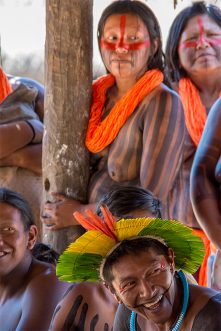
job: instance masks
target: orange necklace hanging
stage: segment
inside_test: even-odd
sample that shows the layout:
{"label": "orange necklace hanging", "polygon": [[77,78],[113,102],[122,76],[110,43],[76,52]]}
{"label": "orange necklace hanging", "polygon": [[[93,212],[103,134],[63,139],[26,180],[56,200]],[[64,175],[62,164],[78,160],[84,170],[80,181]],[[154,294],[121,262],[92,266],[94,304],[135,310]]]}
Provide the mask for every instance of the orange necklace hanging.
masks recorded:
{"label": "orange necklace hanging", "polygon": [[186,126],[189,133],[192,139],[196,146],[198,145],[204,128],[207,117],[206,110],[200,98],[199,91],[193,83],[189,78],[182,78],[179,83],[179,95],[180,95],[184,110],[185,120]]}
{"label": "orange necklace hanging", "polygon": [[87,133],[86,138],[86,145],[89,150],[94,153],[98,153],[113,142],[119,131],[144,97],[148,95],[153,90],[163,82],[163,75],[161,71],[154,69],[146,72],[139,80],[114,106],[108,116],[102,121],[101,120],[102,113],[106,102],[106,94],[108,89],[115,84],[115,79],[113,75],[109,74],[98,79],[93,85],[93,99]]}
{"label": "orange necklace hanging", "polygon": [[12,92],[12,88],[7,77],[2,69],[0,67],[0,103]]}

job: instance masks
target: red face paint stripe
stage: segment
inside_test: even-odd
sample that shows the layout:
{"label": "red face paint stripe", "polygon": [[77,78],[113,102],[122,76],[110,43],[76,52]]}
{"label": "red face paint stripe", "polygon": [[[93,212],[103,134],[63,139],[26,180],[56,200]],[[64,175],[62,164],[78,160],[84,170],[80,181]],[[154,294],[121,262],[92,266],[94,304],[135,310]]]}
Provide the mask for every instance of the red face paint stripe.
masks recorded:
{"label": "red face paint stripe", "polygon": [[[149,40],[145,40],[145,41],[134,43],[126,44],[125,43],[123,47],[128,50],[139,50],[144,48],[148,48],[150,46],[150,42]],[[102,38],[100,43],[100,47],[104,49],[114,50],[118,47],[115,43],[111,43],[106,41]]]}
{"label": "red face paint stripe", "polygon": [[197,17],[197,22],[199,26],[200,34],[199,38],[198,43],[200,42],[200,43],[204,42],[202,41],[205,40],[205,35],[204,28],[203,24],[202,19],[201,17]]}
{"label": "red face paint stripe", "polygon": [[116,44],[115,43],[111,43],[106,41],[102,38],[100,43],[100,47],[106,49],[113,50],[113,52],[116,48]]}
{"label": "red face paint stripe", "polygon": [[[199,41],[186,41],[188,42],[183,42],[183,43],[179,45],[179,49],[192,48],[194,48],[198,46]],[[209,38],[205,38],[204,41],[211,45],[220,45],[221,43],[221,38],[217,38],[212,40]]]}
{"label": "red face paint stripe", "polygon": [[122,15],[120,19],[120,39],[117,45],[118,48],[127,48],[124,45],[124,38],[125,32],[126,20],[126,16],[124,15]]}
{"label": "red face paint stripe", "polygon": [[134,43],[128,44],[128,49],[131,50],[137,50],[145,48],[148,48],[150,46],[150,42],[149,40],[145,40],[145,41]]}

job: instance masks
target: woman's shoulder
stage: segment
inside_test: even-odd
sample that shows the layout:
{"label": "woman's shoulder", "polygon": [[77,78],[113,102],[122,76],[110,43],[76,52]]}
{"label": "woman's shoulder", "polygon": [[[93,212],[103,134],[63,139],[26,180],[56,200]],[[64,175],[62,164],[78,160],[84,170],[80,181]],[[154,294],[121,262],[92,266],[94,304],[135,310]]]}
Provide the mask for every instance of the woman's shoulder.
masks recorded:
{"label": "woman's shoulder", "polygon": [[175,102],[179,102],[181,105],[181,100],[179,94],[173,89],[167,85],[163,83],[162,83],[157,87],[149,94],[144,98],[144,101],[148,101],[147,100],[151,101],[155,101],[158,99],[171,100]]}

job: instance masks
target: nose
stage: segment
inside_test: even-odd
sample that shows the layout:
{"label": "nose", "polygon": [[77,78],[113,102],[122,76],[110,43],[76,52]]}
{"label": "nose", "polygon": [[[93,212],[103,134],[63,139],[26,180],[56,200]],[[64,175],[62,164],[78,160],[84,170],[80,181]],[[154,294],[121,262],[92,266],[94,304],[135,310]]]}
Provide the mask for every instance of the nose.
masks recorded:
{"label": "nose", "polygon": [[151,298],[155,295],[156,289],[154,285],[149,281],[145,280],[141,280],[140,284],[139,293],[140,297],[143,298],[149,299]]}
{"label": "nose", "polygon": [[196,45],[196,49],[204,49],[208,47],[209,47],[209,43],[206,38],[206,37],[202,35],[202,37],[201,35],[197,41]]}
{"label": "nose", "polygon": [[127,54],[128,53],[128,49],[126,47],[120,46],[116,46],[116,50],[115,48],[116,53],[123,54]]}

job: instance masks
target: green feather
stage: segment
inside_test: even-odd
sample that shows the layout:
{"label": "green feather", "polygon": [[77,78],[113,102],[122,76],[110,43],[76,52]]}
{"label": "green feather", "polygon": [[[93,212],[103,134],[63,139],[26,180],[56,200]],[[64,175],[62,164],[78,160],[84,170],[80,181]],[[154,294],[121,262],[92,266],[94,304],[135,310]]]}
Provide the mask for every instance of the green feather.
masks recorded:
{"label": "green feather", "polygon": [[102,259],[101,255],[86,253],[82,254],[71,252],[65,251],[60,257],[56,269],[56,274],[61,281],[74,282],[90,281],[95,282],[98,280],[99,267],[101,263]]}
{"label": "green feather", "polygon": [[205,252],[204,245],[201,239],[197,236],[193,234],[191,229],[176,221],[170,220],[165,220],[163,223],[161,219],[157,219],[152,222],[137,235],[140,236],[152,236],[158,238],[162,238],[165,242],[167,246],[173,249],[175,256],[175,263],[176,269],[181,269],[192,274],[192,273],[196,272],[202,262]]}

